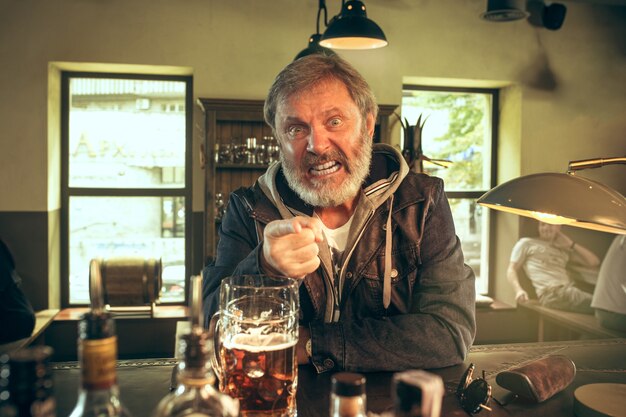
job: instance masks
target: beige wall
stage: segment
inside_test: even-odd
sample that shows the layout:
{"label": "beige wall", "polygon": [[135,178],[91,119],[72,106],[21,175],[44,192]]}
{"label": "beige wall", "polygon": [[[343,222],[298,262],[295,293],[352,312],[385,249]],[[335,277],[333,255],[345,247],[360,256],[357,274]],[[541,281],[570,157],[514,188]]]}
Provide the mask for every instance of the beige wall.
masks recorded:
{"label": "beige wall", "polygon": [[[317,0],[54,0],[0,0],[0,212],[50,211],[58,209],[58,140],[56,114],[49,107],[49,96],[55,96],[58,81],[48,68],[51,62],[157,65],[183,67],[194,74],[194,97],[262,99],[275,74],[305,46],[308,36],[314,31]],[[624,49],[626,8],[582,1],[566,2],[568,10],[564,27],[557,32],[534,28],[525,22],[491,23],[478,19],[486,4],[484,0],[368,0],[369,13],[384,29],[391,45],[381,50],[340,53],[362,71],[370,82],[381,103],[400,103],[403,77],[451,78],[514,86],[508,97],[517,97],[517,103],[506,109],[516,135],[502,134],[500,180],[540,171],[564,171],[569,160],[626,154],[624,97],[626,92],[626,55]],[[623,167],[611,167],[589,174],[626,193]],[[532,88],[532,80],[548,64],[557,79],[557,88],[550,91]],[[195,212],[203,209],[200,170],[195,166]],[[200,144],[201,111],[194,109],[195,150]],[[507,254],[516,238],[505,233],[500,248]],[[327,0],[330,14],[338,13],[340,0]]]}

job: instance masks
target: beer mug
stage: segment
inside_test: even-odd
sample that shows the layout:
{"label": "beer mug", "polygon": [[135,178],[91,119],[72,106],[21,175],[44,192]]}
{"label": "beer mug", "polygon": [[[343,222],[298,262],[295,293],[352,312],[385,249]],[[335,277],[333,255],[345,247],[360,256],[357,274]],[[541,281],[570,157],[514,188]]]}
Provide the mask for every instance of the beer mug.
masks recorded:
{"label": "beer mug", "polygon": [[245,417],[268,416],[295,416],[296,410],[297,369],[296,345],[298,338],[299,297],[297,280],[290,278],[259,275],[239,275],[225,278],[221,283],[219,310],[215,316],[213,368],[219,380],[220,391],[240,400],[240,413]]}

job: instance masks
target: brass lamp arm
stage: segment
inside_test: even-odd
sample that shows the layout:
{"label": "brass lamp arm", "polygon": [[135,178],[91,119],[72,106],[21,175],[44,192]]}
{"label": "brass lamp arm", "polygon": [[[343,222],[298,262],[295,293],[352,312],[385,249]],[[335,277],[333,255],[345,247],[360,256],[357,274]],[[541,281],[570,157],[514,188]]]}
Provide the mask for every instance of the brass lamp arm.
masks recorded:
{"label": "brass lamp arm", "polygon": [[568,167],[568,173],[572,173],[575,171],[593,168],[597,168],[601,167],[605,165],[622,164],[626,164],[626,157],[612,157],[608,158],[598,158],[582,160],[573,161],[569,162]]}

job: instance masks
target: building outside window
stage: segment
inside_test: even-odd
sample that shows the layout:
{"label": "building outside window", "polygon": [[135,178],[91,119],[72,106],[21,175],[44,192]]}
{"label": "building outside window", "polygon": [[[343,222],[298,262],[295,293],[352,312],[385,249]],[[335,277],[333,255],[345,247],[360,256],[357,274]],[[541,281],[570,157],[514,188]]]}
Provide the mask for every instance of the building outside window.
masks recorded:
{"label": "building outside window", "polygon": [[498,91],[490,89],[451,88],[439,88],[404,85],[401,112],[401,117],[414,126],[420,116],[424,125],[422,133],[422,146],[423,154],[432,159],[450,161],[437,164],[424,161],[423,168],[425,173],[442,178],[445,183],[445,189],[452,211],[456,232],[461,241],[466,263],[475,271],[477,293],[484,294],[489,293],[489,275],[490,243],[489,211],[476,204],[476,199],[495,185],[496,154],[495,149],[497,141],[497,109]]}
{"label": "building outside window", "polygon": [[192,88],[191,77],[169,76],[146,76],[65,72],[62,77],[62,188],[63,202],[62,206],[63,278],[62,298],[64,306],[89,303],[89,261],[94,258],[138,257],[161,260],[163,284],[160,296],[161,302],[185,302],[185,279],[190,266],[191,160],[190,155],[191,133],[191,106]]}

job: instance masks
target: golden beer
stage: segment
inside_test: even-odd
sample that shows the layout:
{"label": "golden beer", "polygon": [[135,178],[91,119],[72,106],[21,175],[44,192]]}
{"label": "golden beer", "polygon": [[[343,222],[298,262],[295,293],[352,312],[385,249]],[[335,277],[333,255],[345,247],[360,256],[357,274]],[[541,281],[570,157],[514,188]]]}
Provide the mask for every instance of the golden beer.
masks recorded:
{"label": "golden beer", "polygon": [[274,333],[267,335],[236,334],[230,341],[224,341],[220,349],[220,359],[223,376],[220,380],[220,391],[240,400],[240,413],[246,417],[269,416],[293,416],[296,410],[297,366],[295,351],[297,340],[284,334]]}

